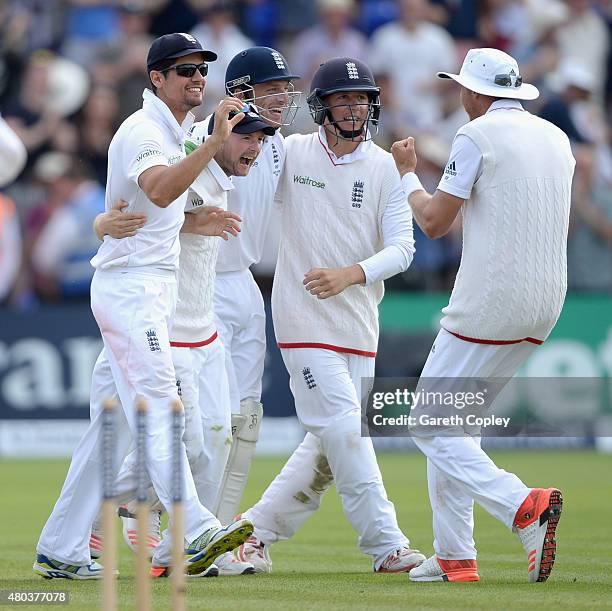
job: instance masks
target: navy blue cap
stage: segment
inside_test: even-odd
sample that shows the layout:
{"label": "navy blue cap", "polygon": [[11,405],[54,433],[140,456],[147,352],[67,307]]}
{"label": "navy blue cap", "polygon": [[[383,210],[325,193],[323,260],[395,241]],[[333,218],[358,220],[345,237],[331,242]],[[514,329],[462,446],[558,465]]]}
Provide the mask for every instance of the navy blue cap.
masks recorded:
{"label": "navy blue cap", "polygon": [[[249,106],[249,111],[244,113],[242,120],[233,128],[232,132],[240,134],[249,134],[258,131],[263,131],[265,135],[270,136],[274,135],[276,130],[271,125],[264,121],[252,106]],[[214,122],[215,114],[213,114],[210,119],[208,126],[208,135],[212,134],[214,127]]]}
{"label": "navy blue cap", "polygon": [[204,61],[209,62],[217,60],[217,54],[209,50],[204,49],[196,38],[189,34],[185,33],[173,33],[164,35],[155,39],[151,45],[148,53],[147,62],[147,71],[155,70],[158,65],[165,60],[179,58],[194,53],[201,53]]}

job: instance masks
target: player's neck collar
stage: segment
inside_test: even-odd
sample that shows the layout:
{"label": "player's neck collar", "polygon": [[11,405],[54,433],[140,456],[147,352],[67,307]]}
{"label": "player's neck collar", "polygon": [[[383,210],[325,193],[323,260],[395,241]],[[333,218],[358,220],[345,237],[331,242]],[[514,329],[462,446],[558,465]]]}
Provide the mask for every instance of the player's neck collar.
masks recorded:
{"label": "player's neck collar", "polygon": [[323,126],[319,126],[319,139],[322,145],[325,149],[330,158],[335,165],[340,165],[356,161],[366,157],[372,145],[372,141],[369,139],[359,143],[353,152],[338,157],[330,147],[327,132]]}
{"label": "player's neck collar", "polygon": [[158,116],[175,135],[182,142],[185,134],[190,128],[194,122],[195,118],[192,112],[187,112],[185,119],[179,124],[167,104],[160,99],[149,89],[145,88],[143,92],[143,109],[147,109],[151,112]]}

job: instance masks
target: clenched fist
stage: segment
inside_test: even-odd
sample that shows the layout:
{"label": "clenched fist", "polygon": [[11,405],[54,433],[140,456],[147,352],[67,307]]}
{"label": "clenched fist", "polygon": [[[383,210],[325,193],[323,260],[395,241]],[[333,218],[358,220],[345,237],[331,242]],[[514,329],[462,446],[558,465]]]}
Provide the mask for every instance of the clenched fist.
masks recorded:
{"label": "clenched fist", "polygon": [[415,150],[415,142],[413,137],[409,137],[405,139],[394,143],[390,149],[399,172],[402,177],[407,173],[415,171],[417,164],[417,158]]}

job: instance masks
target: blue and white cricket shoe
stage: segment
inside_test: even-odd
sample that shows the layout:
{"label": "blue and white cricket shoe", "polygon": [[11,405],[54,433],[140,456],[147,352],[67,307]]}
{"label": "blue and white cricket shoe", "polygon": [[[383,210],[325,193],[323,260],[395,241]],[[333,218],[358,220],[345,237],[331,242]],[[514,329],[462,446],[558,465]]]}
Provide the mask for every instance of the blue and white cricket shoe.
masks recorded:
{"label": "blue and white cricket shoe", "polygon": [[[47,579],[54,579],[52,578],[83,580],[102,579],[104,570],[103,566],[95,561],[88,565],[71,565],[54,560],[42,554],[38,554],[36,561],[33,566],[33,571],[37,574]],[[118,575],[118,571],[114,570],[115,575]]]}
{"label": "blue and white cricket shoe", "polygon": [[221,555],[238,547],[248,539],[253,532],[253,525],[249,520],[239,519],[223,528],[213,528],[209,529],[191,543],[186,553],[189,554],[185,561],[185,572],[189,575],[198,575],[207,569]]}

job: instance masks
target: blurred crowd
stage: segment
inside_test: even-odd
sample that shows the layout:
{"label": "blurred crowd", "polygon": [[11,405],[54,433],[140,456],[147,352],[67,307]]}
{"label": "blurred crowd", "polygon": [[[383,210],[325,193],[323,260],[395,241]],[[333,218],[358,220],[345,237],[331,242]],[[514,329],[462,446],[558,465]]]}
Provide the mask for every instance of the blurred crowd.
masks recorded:
{"label": "blurred crowd", "polygon": [[[460,105],[456,84],[435,78],[436,70],[457,71],[469,47],[486,46],[501,48],[517,58],[525,81],[538,85],[542,95],[527,108],[563,128],[572,142],[577,163],[569,253],[570,290],[612,293],[612,157],[610,153],[610,114],[612,110],[610,56],[611,0],[0,0],[0,114],[22,139],[29,153],[26,167],[16,181],[0,192],[0,303],[24,309],[42,302],[87,298],[92,270],[87,262],[98,246],[90,226],[97,213],[103,210],[108,144],[121,121],[141,106],[143,89],[147,86],[146,55],[153,37],[175,31],[189,32],[220,56],[210,68],[204,103],[196,112],[203,119],[224,94],[224,71],[234,54],[255,44],[275,47],[285,54],[294,72],[304,76],[295,88],[302,91],[301,109],[290,131],[311,132],[314,126],[305,103],[312,73],[328,57],[345,55],[361,58],[370,64],[382,89],[382,115],[375,141],[387,149],[393,141],[410,135],[416,136],[420,178],[427,189],[434,190],[445,165],[454,133],[468,119]],[[445,290],[452,286],[460,255],[461,227],[457,227],[443,239],[429,242],[415,227],[417,254],[409,271],[389,282],[390,289]],[[273,274],[277,225],[272,223],[270,249],[255,272],[265,279]]]}

